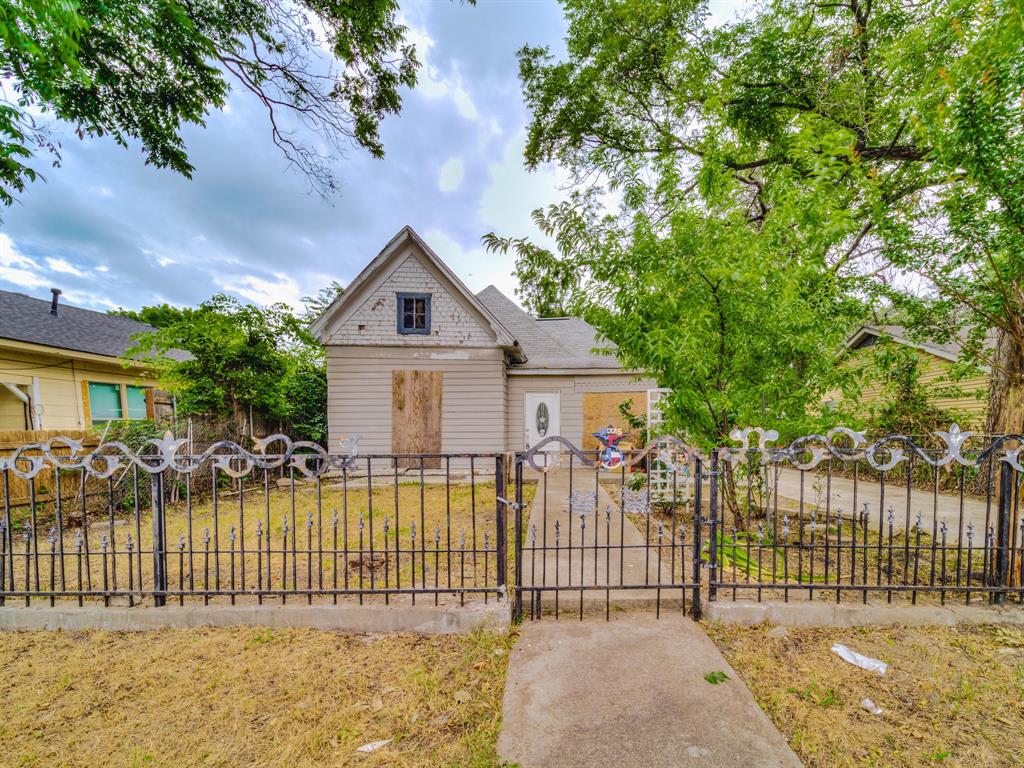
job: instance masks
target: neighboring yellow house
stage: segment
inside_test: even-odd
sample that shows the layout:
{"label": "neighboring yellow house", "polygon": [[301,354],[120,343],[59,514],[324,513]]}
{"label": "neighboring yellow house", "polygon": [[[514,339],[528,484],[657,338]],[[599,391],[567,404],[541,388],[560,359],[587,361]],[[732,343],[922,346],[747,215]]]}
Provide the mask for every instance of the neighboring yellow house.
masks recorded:
{"label": "neighboring yellow house", "polygon": [[[979,428],[984,426],[987,404],[989,370],[985,368],[977,375],[954,381],[950,377],[952,366],[958,361],[961,345],[957,342],[938,344],[911,340],[903,326],[893,325],[862,325],[848,338],[846,358],[848,364],[857,365],[865,360],[871,349],[881,341],[887,341],[911,348],[921,361],[919,383],[930,393],[929,401],[933,406],[963,415],[971,427]],[[857,407],[866,414],[874,407],[883,403],[883,383],[873,379],[862,388]],[[843,396],[838,391],[826,395],[825,403],[836,402]]]}
{"label": "neighboring yellow house", "polygon": [[134,334],[154,330],[151,326],[126,318],[65,305],[59,302],[60,291],[53,288],[51,300],[38,299],[20,293],[0,291],[0,430],[82,430],[113,420],[155,418],[171,407],[167,396],[156,389],[157,382],[148,368],[142,365],[124,366],[121,356],[131,344]]}

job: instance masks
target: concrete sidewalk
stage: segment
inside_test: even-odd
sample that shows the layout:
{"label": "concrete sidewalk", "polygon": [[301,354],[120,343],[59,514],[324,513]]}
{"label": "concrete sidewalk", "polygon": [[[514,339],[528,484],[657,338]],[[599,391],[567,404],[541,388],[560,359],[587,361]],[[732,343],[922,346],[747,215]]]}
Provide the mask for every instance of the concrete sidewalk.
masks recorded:
{"label": "concrete sidewalk", "polygon": [[[672,583],[670,535],[663,538],[660,568],[657,545],[645,546],[646,538],[601,486],[595,487],[594,470],[556,469],[538,477],[538,487],[531,508],[526,532],[523,568],[523,584],[525,588],[579,585],[609,587],[611,591],[589,590],[584,593],[584,604],[605,607],[607,597],[609,603],[618,607],[652,607],[659,596],[656,589],[614,589],[623,586],[667,585]],[[570,494],[573,490],[589,494],[597,493],[597,506],[581,516],[570,512]],[[560,597],[563,607],[579,603],[579,591],[563,591]],[[541,594],[541,607],[546,610],[554,606],[557,592],[549,590]],[[662,589],[659,597],[665,607],[680,599],[676,592]],[[675,553],[677,558],[683,556],[677,547]]]}
{"label": "concrete sidewalk", "polygon": [[[679,613],[664,613],[659,621],[650,612],[618,614],[612,621],[537,621],[526,623],[512,652],[504,699],[502,727],[497,746],[500,759],[524,768],[662,768],[692,766],[706,768],[796,768],[801,764],[780,733],[755,703],[749,691],[699,626]],[[705,673],[723,671],[729,678],[716,686],[704,680]]]}

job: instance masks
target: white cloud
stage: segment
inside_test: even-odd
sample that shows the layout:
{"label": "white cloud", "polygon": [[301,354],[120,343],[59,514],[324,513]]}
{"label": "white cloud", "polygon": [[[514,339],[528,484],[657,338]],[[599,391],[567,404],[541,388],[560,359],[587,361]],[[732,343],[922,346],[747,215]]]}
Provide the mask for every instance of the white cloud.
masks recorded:
{"label": "white cloud", "polygon": [[63,258],[55,258],[47,257],[45,260],[49,269],[55,272],[73,275],[79,277],[84,277],[85,273]]}
{"label": "white cloud", "polygon": [[481,246],[465,248],[443,229],[431,229],[424,232],[424,239],[439,256],[474,293],[492,284],[510,298],[519,303],[514,292],[518,284],[512,273],[514,266],[514,257],[510,254],[497,254],[489,253]]}
{"label": "white cloud", "polygon": [[62,301],[69,305],[87,307],[109,309],[116,309],[122,306],[104,297],[96,295],[95,293],[81,293],[73,291],[63,291],[62,296]]}
{"label": "white cloud", "polygon": [[96,196],[104,198],[109,198],[113,197],[113,192],[108,186],[103,185],[90,186],[89,191]]}
{"label": "white cloud", "polygon": [[0,233],[0,284],[7,282],[26,288],[42,287],[47,285],[47,281],[40,276],[38,266],[34,261],[20,253],[16,248],[11,238],[4,233]]}
{"label": "white cloud", "polygon": [[230,279],[215,278],[215,282],[224,290],[231,291],[255,304],[264,305],[280,302],[287,304],[297,311],[302,309],[302,298],[304,294],[296,280],[284,274],[278,273],[273,275],[275,282],[251,275],[246,275]]}
{"label": "white cloud", "polygon": [[175,260],[169,257],[162,256],[157,258],[157,262],[159,266],[164,267],[175,264]]}
{"label": "white cloud", "polygon": [[459,188],[462,182],[464,175],[464,165],[462,160],[457,157],[453,157],[444,162],[440,170],[439,181],[439,187],[442,192],[451,192]]}
{"label": "white cloud", "polygon": [[406,18],[400,17],[399,21],[407,27],[406,38],[407,42],[415,45],[417,56],[421,64],[417,82],[416,92],[432,99],[451,98],[459,114],[465,119],[474,121],[479,119],[480,115],[475,103],[465,86],[461,73],[456,65],[452,65],[450,73],[444,74],[431,61],[430,52],[436,43],[426,30],[413,24]]}
{"label": "white cloud", "polygon": [[535,243],[549,248],[554,244],[537,229],[531,218],[532,211],[563,200],[567,195],[565,189],[571,178],[563,169],[543,167],[531,173],[524,168],[523,154],[526,138],[525,130],[521,130],[506,143],[500,160],[489,165],[489,181],[481,196],[478,215],[483,226],[501,236],[514,237],[529,236]]}

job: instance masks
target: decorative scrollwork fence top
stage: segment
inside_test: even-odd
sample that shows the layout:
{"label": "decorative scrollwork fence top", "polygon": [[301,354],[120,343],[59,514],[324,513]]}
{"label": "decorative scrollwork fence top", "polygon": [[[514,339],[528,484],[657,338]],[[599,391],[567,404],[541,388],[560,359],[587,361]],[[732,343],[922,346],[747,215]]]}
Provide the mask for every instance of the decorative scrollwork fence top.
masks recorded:
{"label": "decorative scrollwork fence top", "polygon": [[[330,470],[352,468],[358,455],[358,436],[341,440],[339,453],[332,454],[318,444],[307,441],[294,441],[282,434],[276,434],[254,441],[255,453],[232,441],[216,441],[198,455],[185,454],[180,451],[189,442],[168,432],[162,438],[149,438],[139,452],[118,441],[107,442],[84,454],[81,441],[62,436],[53,437],[45,442],[23,445],[6,457],[0,457],[0,471],[8,470],[24,480],[32,479],[48,466],[56,469],[85,471],[89,476],[105,479],[133,465],[150,474],[157,474],[167,470],[189,474],[207,465],[215,467],[231,477],[244,477],[254,469],[273,469],[288,465],[308,477],[316,477]],[[281,445],[279,452],[267,452],[275,444]]]}
{"label": "decorative scrollwork fence top", "polygon": [[[1008,464],[1018,471],[1024,471],[1021,462],[1024,443],[1024,434],[1011,434],[994,437],[986,446],[965,455],[964,444],[977,433],[962,430],[955,422],[947,431],[937,431],[933,433],[944,445],[940,448],[930,448],[922,445],[910,436],[897,434],[887,435],[870,444],[863,433],[844,427],[832,428],[826,435],[815,434],[799,437],[785,447],[773,447],[768,444],[778,439],[778,432],[757,427],[733,430],[729,437],[742,445],[720,448],[720,457],[734,464],[758,455],[762,463],[789,463],[798,469],[811,470],[828,458],[837,458],[846,461],[865,460],[874,469],[883,471],[891,469],[914,455],[930,466],[943,467],[955,463],[968,467],[978,467],[1002,449],[997,459]],[[1016,448],[1003,448],[1008,443],[1018,443]],[[756,444],[752,444],[752,437],[756,437]]]}
{"label": "decorative scrollwork fence top", "polygon": [[[549,436],[538,442],[520,455],[520,459],[536,471],[544,473],[560,466],[560,454],[563,450],[578,459],[582,467],[595,467],[598,463],[599,451],[584,451],[562,436]],[[699,452],[674,435],[662,435],[652,440],[638,452],[627,452],[628,458],[626,465],[631,469],[638,466],[649,455],[654,453],[654,459],[666,465],[670,470],[679,469],[692,458],[700,456]],[[545,456],[544,462],[537,462],[539,456]],[[561,446],[556,450],[551,449],[555,446]],[[602,468],[611,468],[602,464]]]}

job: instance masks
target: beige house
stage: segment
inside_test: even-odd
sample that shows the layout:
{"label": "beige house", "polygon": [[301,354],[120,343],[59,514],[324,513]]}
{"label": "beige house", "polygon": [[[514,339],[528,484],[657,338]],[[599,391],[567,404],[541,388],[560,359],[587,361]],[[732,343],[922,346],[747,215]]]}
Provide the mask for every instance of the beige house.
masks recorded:
{"label": "beige house", "polygon": [[554,434],[588,448],[597,447],[589,434],[611,423],[622,427],[617,404],[632,399],[634,412],[643,413],[655,384],[637,371],[624,370],[614,356],[594,351],[600,346],[593,328],[579,318],[534,319],[492,285],[474,295],[410,227],[403,228],[310,327],[327,351],[329,437],[332,446],[345,436],[361,435],[360,451],[370,453],[460,453],[520,450]]}
{"label": "beige house", "polygon": [[[880,344],[889,343],[899,345],[912,351],[919,361],[919,381],[928,393],[931,405],[957,414],[962,426],[978,429],[984,427],[987,405],[989,371],[984,367],[975,375],[956,380],[951,376],[953,366],[959,359],[962,345],[956,340],[943,344],[913,340],[902,325],[862,325],[847,338],[844,364],[856,367],[867,365]],[[857,405],[866,416],[884,403],[885,395],[882,382],[871,378],[861,390]],[[838,391],[826,395],[826,403],[838,401],[843,396]]]}
{"label": "beige house", "polygon": [[154,328],[130,319],[62,304],[59,300],[60,292],[54,289],[49,300],[35,298],[21,293],[0,291],[0,431],[49,430],[83,430],[113,420],[154,418],[163,407],[170,407],[156,390],[156,382],[149,370],[141,365],[124,366],[121,356],[131,344],[132,335]]}

